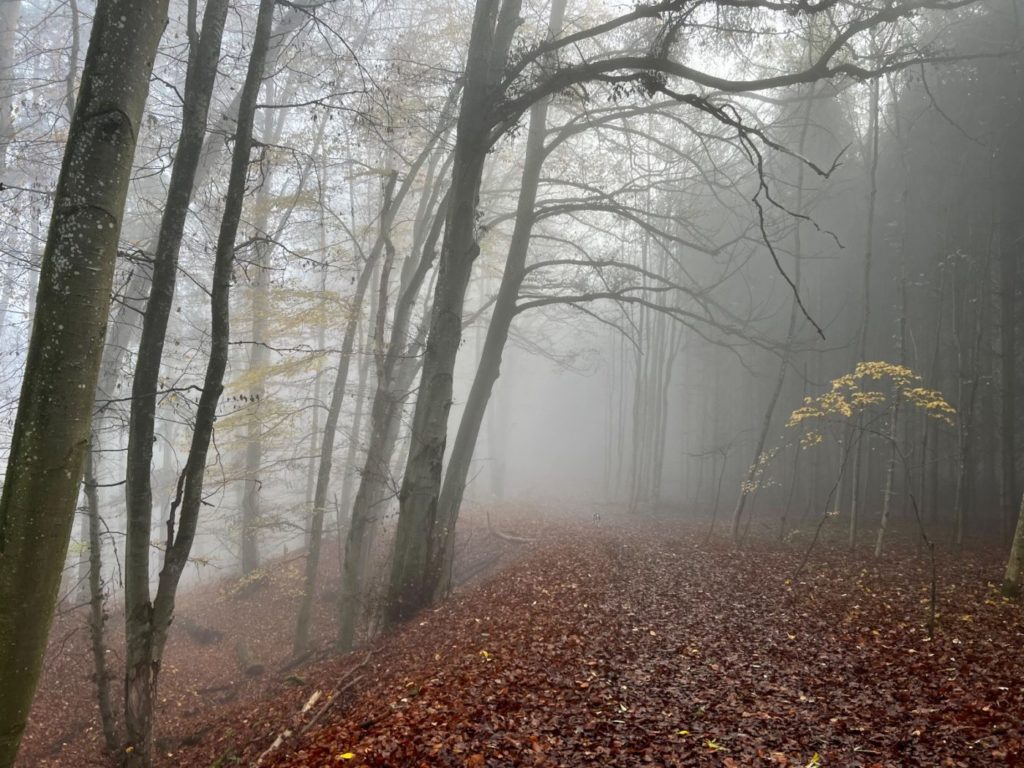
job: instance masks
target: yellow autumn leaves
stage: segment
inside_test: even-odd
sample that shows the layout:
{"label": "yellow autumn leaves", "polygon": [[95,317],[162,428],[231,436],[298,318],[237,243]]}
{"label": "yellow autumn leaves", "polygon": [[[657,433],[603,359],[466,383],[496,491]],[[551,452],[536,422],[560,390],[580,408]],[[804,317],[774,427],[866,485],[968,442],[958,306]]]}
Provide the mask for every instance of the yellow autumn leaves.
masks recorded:
{"label": "yellow autumn leaves", "polygon": [[[787,423],[789,427],[808,426],[800,442],[805,448],[821,442],[824,438],[815,425],[823,422],[846,421],[877,407],[888,408],[898,404],[902,407],[908,406],[922,412],[928,417],[952,426],[956,412],[939,391],[922,386],[920,376],[908,367],[882,361],[859,362],[853,371],[833,380],[828,391],[815,398],[807,397],[801,407],[793,411]],[[817,423],[810,427],[808,422]]]}

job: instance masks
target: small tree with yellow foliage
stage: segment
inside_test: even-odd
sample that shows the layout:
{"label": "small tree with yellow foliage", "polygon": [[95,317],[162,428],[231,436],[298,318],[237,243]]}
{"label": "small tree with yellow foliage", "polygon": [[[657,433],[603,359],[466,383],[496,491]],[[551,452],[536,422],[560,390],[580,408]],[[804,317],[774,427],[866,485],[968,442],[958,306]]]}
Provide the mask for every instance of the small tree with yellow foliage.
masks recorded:
{"label": "small tree with yellow foliage", "polygon": [[879,541],[887,521],[896,458],[904,457],[897,440],[896,424],[900,409],[909,408],[951,426],[957,413],[939,391],[922,386],[922,378],[908,367],[882,361],[859,362],[853,371],[833,380],[828,391],[814,398],[806,397],[803,405],[791,414],[787,426],[803,428],[801,444],[805,448],[824,442],[826,429],[830,426],[853,433],[843,452],[843,465],[853,446],[867,434],[882,436],[892,448]]}
{"label": "small tree with yellow foliage", "polygon": [[822,426],[832,424],[847,426],[859,416],[866,415],[865,424],[871,426],[871,431],[876,431],[878,422],[891,414],[893,408],[908,406],[951,426],[957,413],[939,391],[924,387],[920,376],[907,367],[882,361],[858,362],[854,371],[832,380],[829,391],[815,398],[806,397],[803,405],[792,413],[787,425],[791,427],[802,426],[806,429],[801,442],[805,448],[823,441]]}
{"label": "small tree with yellow foliage", "polygon": [[[850,431],[852,435],[848,445],[843,446],[840,474],[853,447],[867,434],[883,437],[891,448],[881,520],[876,545],[876,554],[880,553],[882,540],[888,521],[896,460],[900,460],[907,471],[905,455],[898,442],[896,426],[900,408],[909,408],[947,425],[953,426],[956,412],[939,391],[922,386],[922,377],[908,367],[882,361],[859,362],[853,371],[833,380],[827,392],[815,397],[806,397],[803,405],[791,413],[787,426],[803,428],[801,443],[804,448],[823,443],[829,426]],[[932,554],[932,603],[929,629],[934,628],[935,596],[934,546],[924,529],[916,499],[909,494],[921,535]],[[838,477],[830,493],[813,540],[798,570],[802,570],[828,516],[829,503],[839,484]]]}

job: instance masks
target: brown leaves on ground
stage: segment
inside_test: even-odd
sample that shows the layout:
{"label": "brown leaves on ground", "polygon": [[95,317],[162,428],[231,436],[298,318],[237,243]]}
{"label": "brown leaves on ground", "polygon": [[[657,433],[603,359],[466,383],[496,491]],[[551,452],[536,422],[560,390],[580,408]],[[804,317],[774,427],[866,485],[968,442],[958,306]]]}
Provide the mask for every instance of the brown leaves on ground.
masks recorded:
{"label": "brown leaves on ground", "polygon": [[[909,552],[877,565],[835,554],[820,556],[802,580],[788,582],[798,557],[794,552],[701,547],[684,527],[664,522],[619,530],[587,526],[548,540],[526,559],[377,643],[356,687],[344,690],[315,726],[268,755],[264,766],[795,766],[1024,766],[1024,616],[1019,606],[1002,600],[990,582],[998,577],[998,563],[946,558],[940,564],[940,627],[934,642],[925,633],[927,567]],[[205,713],[206,732],[194,744],[178,743],[164,765],[251,765],[284,729],[299,733],[317,709],[298,714],[315,690],[328,696],[365,652],[299,669],[300,685],[278,680],[259,695]]]}

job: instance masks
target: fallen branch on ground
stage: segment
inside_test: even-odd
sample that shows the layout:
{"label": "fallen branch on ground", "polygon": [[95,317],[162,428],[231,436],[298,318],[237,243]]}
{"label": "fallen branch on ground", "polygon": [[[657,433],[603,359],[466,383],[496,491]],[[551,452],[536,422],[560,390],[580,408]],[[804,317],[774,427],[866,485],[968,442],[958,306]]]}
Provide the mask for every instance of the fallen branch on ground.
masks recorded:
{"label": "fallen branch on ground", "polygon": [[[344,693],[352,688],[363,678],[354,674],[367,665],[372,655],[371,650],[362,661],[347,671],[332,691],[327,696],[327,700],[310,720],[298,730],[299,737],[308,732],[326,713],[340,697]],[[279,749],[293,736],[304,716],[313,709],[323,696],[323,691],[316,690],[307,700],[295,717],[292,726],[279,733],[269,747],[260,754],[256,761],[255,765],[260,766],[268,755]]]}

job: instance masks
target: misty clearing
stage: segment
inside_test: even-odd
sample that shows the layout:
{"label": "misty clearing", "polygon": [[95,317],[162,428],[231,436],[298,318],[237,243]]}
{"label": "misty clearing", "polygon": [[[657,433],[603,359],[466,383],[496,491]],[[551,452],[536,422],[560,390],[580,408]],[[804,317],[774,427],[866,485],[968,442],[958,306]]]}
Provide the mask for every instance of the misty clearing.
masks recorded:
{"label": "misty clearing", "polygon": [[1024,8],[1019,0],[545,0],[370,0],[1,0],[0,14],[0,766],[792,766],[1024,766],[1024,408],[1018,408],[1024,350]]}

